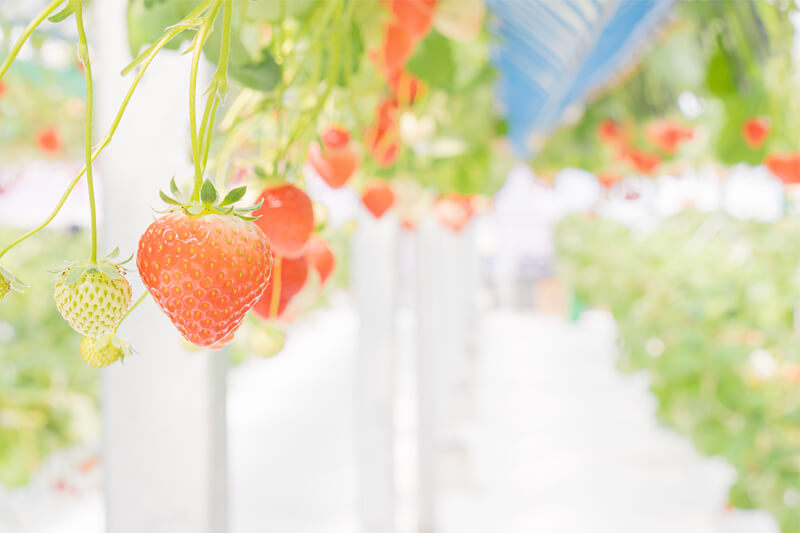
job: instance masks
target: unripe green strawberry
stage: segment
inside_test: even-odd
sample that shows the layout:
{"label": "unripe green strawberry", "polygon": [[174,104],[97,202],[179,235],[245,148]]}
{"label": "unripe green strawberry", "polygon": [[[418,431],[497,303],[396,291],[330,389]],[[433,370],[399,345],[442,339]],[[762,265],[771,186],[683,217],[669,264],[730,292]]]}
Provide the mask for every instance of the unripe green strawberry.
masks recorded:
{"label": "unripe green strawberry", "polygon": [[88,337],[100,337],[112,333],[114,329],[131,304],[131,286],[123,276],[122,269],[118,266],[107,263],[96,264],[78,263],[62,271],[55,286],[54,297],[58,309],[62,316],[74,330]]}
{"label": "unripe green strawberry", "polygon": [[23,292],[23,289],[28,287],[26,285],[16,278],[8,271],[1,267],[0,268],[0,302],[10,291]]}
{"label": "unripe green strawberry", "polygon": [[80,350],[82,357],[87,365],[96,368],[101,368],[109,365],[130,355],[131,349],[129,344],[115,335],[106,335],[99,338],[83,337],[80,344]]}

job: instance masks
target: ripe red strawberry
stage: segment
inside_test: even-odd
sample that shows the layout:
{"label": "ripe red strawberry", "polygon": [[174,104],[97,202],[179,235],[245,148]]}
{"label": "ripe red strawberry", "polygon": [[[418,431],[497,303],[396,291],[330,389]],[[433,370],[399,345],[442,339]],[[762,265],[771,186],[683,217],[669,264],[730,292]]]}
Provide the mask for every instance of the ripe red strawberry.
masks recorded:
{"label": "ripe red strawberry", "polygon": [[392,91],[392,93],[399,104],[404,105],[412,105],[423,89],[422,82],[417,78],[401,68],[392,74],[387,79],[387,84]]}
{"label": "ripe red strawberry", "polygon": [[771,154],[766,157],[763,164],[768,168],[770,172],[780,179],[784,184],[796,184],[800,183],[800,152],[785,154]]}
{"label": "ripe red strawberry", "polygon": [[0,97],[1,97],[5,94],[7,90],[7,86],[5,82],[2,80],[0,80]]}
{"label": "ripe red strawberry", "polygon": [[324,149],[316,142],[312,143],[309,149],[308,158],[311,165],[320,177],[333,188],[340,188],[350,179],[358,164],[357,157],[350,143],[350,138],[348,132],[338,127],[330,127],[321,137]]}
{"label": "ripe red strawberry", "polygon": [[629,162],[637,172],[644,174],[652,174],[661,162],[661,158],[657,154],[653,154],[642,150],[630,149],[622,152],[621,157],[629,161]]}
{"label": "ripe red strawberry", "polygon": [[453,194],[441,198],[435,203],[434,210],[436,215],[441,224],[455,232],[460,232],[472,218],[473,212],[469,196]]}
{"label": "ripe red strawberry", "polygon": [[395,196],[390,186],[386,182],[376,181],[371,183],[366,187],[362,196],[362,201],[366,208],[377,218],[381,218],[385,213],[393,204],[395,200]]}
{"label": "ripe red strawberry", "polygon": [[58,155],[61,151],[62,145],[60,133],[55,127],[48,127],[43,130],[37,135],[36,142],[41,151],[48,155]]}
{"label": "ripe red strawberry", "polygon": [[306,244],[305,257],[310,266],[317,272],[320,277],[321,284],[324,285],[329,278],[335,267],[335,255],[329,243],[320,236],[313,235]]}
{"label": "ripe red strawberry", "polygon": [[415,41],[422,39],[429,32],[433,22],[436,0],[391,0],[391,10],[397,23],[402,26]]}
{"label": "ripe red strawberry", "polygon": [[254,216],[261,217],[256,220],[257,224],[268,238],[276,256],[293,258],[302,255],[305,244],[312,233],[314,228],[314,216],[312,203],[307,194],[295,186],[288,184],[267,187],[262,193],[259,200],[262,204],[261,208],[254,212]]}
{"label": "ripe red strawberry", "polygon": [[182,210],[176,210],[161,217],[151,224],[140,239],[137,262],[140,275],[149,292],[184,337],[193,344],[202,347],[220,348],[232,338],[245,316],[265,290],[272,270],[272,253],[270,243],[258,226],[233,214],[202,214],[193,216]]}
{"label": "ripe red strawberry", "polygon": [[601,141],[607,144],[614,145],[619,144],[625,141],[625,135],[623,127],[615,119],[604,119],[597,128],[597,135]]}
{"label": "ripe red strawberry", "polygon": [[746,142],[750,147],[755,149],[760,147],[765,141],[769,134],[771,127],[769,119],[764,117],[754,117],[747,120],[742,127],[742,134]]}
{"label": "ripe red strawberry", "polygon": [[616,183],[622,179],[621,176],[612,172],[605,172],[597,175],[597,180],[604,188],[609,189]]}
{"label": "ripe red strawberry", "polygon": [[392,21],[386,25],[384,32],[384,38],[376,59],[378,64],[378,68],[386,74],[390,74],[402,67],[411,56],[413,51],[414,41],[413,37],[409,34],[405,27],[396,21]]}
{"label": "ripe red strawberry", "polygon": [[293,298],[299,293],[306,283],[308,276],[309,265],[304,255],[296,258],[286,258],[276,257],[275,264],[275,269],[272,281],[254,307],[254,311],[262,318],[267,320],[281,318]]}
{"label": "ripe red strawberry", "polygon": [[399,154],[399,137],[397,113],[398,113],[397,102],[390,100],[385,100],[379,105],[378,112],[377,123],[365,129],[365,142],[367,149],[380,166],[385,168],[393,165]]}
{"label": "ripe red strawberry", "polygon": [[683,143],[693,138],[694,134],[693,128],[682,125],[674,121],[666,119],[653,122],[647,127],[645,135],[649,143],[670,154],[674,154]]}

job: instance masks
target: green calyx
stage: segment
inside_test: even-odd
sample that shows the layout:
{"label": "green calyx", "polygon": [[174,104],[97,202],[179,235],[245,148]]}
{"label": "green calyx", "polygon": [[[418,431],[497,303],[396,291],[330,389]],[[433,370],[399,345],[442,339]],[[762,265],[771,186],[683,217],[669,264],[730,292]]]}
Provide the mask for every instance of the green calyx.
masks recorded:
{"label": "green calyx", "polygon": [[200,216],[208,214],[232,215],[248,221],[256,220],[252,213],[261,207],[261,203],[248,207],[238,207],[234,205],[243,198],[247,189],[245,185],[231,190],[222,199],[212,182],[205,179],[200,190],[199,200],[193,200],[191,195],[179,189],[173,177],[170,183],[171,196],[160,190],[160,198],[167,204],[174,207],[166,211],[182,210],[190,216]]}
{"label": "green calyx", "polygon": [[4,268],[0,267],[0,301],[11,291],[22,293],[28,286],[21,281]]}
{"label": "green calyx", "polygon": [[68,262],[61,268],[55,271],[56,274],[66,274],[62,282],[65,285],[73,285],[79,281],[85,274],[91,274],[100,273],[111,279],[123,279],[123,275],[128,270],[123,266],[132,260],[133,255],[123,261],[116,261],[120,252],[119,248],[115,248],[114,250],[101,260],[96,262],[88,261]]}

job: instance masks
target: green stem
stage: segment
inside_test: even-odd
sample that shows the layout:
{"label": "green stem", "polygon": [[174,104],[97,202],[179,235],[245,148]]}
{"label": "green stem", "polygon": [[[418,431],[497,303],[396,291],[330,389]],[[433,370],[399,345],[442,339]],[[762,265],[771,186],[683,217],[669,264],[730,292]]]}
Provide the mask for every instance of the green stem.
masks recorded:
{"label": "green stem", "polygon": [[115,334],[120,326],[129,315],[144,301],[149,294],[146,290],[137,300],[133,305],[129,307],[129,308],[121,318],[114,329]]}
{"label": "green stem", "polygon": [[92,130],[93,108],[93,81],[87,41],[84,25],[82,0],[74,0],[76,22],[79,39],[79,56],[84,65],[84,71],[86,83],[85,143],[85,161],[86,175],[88,187],[91,219],[91,263],[97,263],[98,238],[97,233],[96,204],[94,188],[92,162]]}
{"label": "green stem", "polygon": [[210,11],[204,15],[204,20],[193,42],[193,57],[191,66],[190,79],[189,105],[190,109],[190,133],[193,161],[195,170],[194,181],[194,186],[191,199],[195,201],[199,200],[203,180],[201,155],[200,136],[197,125],[196,94],[199,63],[203,48],[210,32],[214,20],[218,12],[222,0],[216,0]]}
{"label": "green stem", "polygon": [[232,0],[224,0],[223,27],[220,56],[215,74],[211,84],[210,90],[201,124],[199,139],[201,155],[201,177],[205,173],[216,114],[222,95],[228,92],[227,76],[232,26]]}
{"label": "green stem", "polygon": [[[160,50],[186,28],[176,27],[165,33],[152,49],[146,58],[142,68],[134,79],[125,97],[109,130],[98,147],[94,151],[92,155],[92,162],[96,159],[102,151],[110,142],[137,87],[149,66]],[[84,167],[70,183],[55,208],[43,223],[19,237],[0,251],[0,259],[10,250],[47,227],[58,213],[85,172],[87,167]]]}
{"label": "green stem", "polygon": [[17,41],[0,67],[0,78],[3,77],[18,54],[24,44],[40,24],[66,0],[52,0],[48,5],[35,19],[31,21]]}

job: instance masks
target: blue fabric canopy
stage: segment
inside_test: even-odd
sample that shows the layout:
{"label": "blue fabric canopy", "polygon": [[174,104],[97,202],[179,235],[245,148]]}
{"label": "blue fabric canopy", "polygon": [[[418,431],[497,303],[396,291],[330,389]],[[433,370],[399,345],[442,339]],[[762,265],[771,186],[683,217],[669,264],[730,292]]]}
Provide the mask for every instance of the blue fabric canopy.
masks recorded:
{"label": "blue fabric canopy", "polygon": [[538,135],[544,135],[555,127],[569,106],[583,101],[589,92],[604,84],[632,58],[671,6],[674,0],[485,0],[493,16],[493,30],[498,41],[493,54],[493,60],[499,72],[499,94],[506,111],[510,137],[517,151],[524,156],[530,155],[533,147],[530,140]]}

